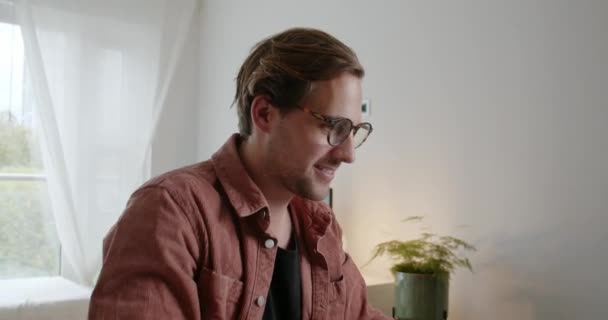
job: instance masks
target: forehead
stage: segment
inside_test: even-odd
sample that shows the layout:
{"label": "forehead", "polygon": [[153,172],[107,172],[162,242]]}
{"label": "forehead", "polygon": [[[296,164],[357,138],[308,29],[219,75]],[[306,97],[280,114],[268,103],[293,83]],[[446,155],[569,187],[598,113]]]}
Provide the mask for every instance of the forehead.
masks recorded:
{"label": "forehead", "polygon": [[303,99],[303,104],[307,107],[316,112],[322,113],[328,116],[349,118],[356,123],[360,120],[361,114],[362,88],[362,79],[349,73],[345,73],[340,76],[330,80],[318,81],[313,82],[310,93]]}

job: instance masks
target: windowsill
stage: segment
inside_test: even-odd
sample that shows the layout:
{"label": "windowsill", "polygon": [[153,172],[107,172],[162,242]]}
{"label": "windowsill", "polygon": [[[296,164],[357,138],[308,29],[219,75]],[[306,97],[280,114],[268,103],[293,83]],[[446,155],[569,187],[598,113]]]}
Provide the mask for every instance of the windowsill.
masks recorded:
{"label": "windowsill", "polygon": [[58,318],[54,316],[61,316],[65,319],[79,319],[86,318],[86,313],[88,309],[88,303],[92,289],[75,283],[62,277],[40,277],[36,278],[29,278],[0,280],[0,318],[5,319],[44,319],[45,314],[51,318]]}

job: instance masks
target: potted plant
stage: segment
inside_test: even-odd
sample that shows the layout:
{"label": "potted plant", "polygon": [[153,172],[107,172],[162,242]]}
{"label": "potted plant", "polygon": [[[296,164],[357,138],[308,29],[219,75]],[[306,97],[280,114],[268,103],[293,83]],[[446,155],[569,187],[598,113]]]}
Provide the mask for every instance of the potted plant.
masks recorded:
{"label": "potted plant", "polygon": [[[395,263],[391,268],[396,280],[395,291],[394,318],[398,319],[417,320],[430,320],[447,319],[448,309],[449,279],[454,270],[460,267],[472,271],[472,267],[468,258],[461,255],[462,251],[476,251],[475,247],[460,239],[449,236],[440,236],[429,233],[422,233],[419,238],[405,241],[394,240],[381,243],[375,247],[372,257],[368,263],[381,256],[388,255]],[[424,217],[415,216],[402,220],[420,222]]]}

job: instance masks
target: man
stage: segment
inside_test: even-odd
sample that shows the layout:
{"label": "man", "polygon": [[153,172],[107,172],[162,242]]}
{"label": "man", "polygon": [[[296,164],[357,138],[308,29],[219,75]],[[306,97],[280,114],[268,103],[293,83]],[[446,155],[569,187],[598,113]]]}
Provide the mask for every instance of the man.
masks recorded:
{"label": "man", "polygon": [[353,51],[337,39],[319,30],[297,28],[287,30],[262,41],[255,46],[238,73],[235,101],[238,108],[240,134],[234,135],[207,161],[162,175],[148,182],[133,194],[124,213],[105,239],[103,267],[91,299],[89,319],[379,319],[387,318],[367,304],[365,284],[356,266],[341,247],[342,232],[331,210],[323,202],[339,165],[354,162],[354,149],[361,145],[372,131],[372,125],[361,121],[361,81],[364,71]]}

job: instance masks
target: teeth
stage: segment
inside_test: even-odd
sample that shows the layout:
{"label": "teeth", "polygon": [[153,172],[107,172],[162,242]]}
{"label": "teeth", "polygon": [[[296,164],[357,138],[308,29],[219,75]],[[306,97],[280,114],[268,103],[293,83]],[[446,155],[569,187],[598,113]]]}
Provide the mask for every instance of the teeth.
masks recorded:
{"label": "teeth", "polygon": [[324,174],[326,175],[333,176],[335,172],[335,169],[330,168],[326,167],[316,166],[315,167]]}
{"label": "teeth", "polygon": [[333,170],[326,168],[320,168],[321,170],[322,171],[327,174],[333,174]]}

